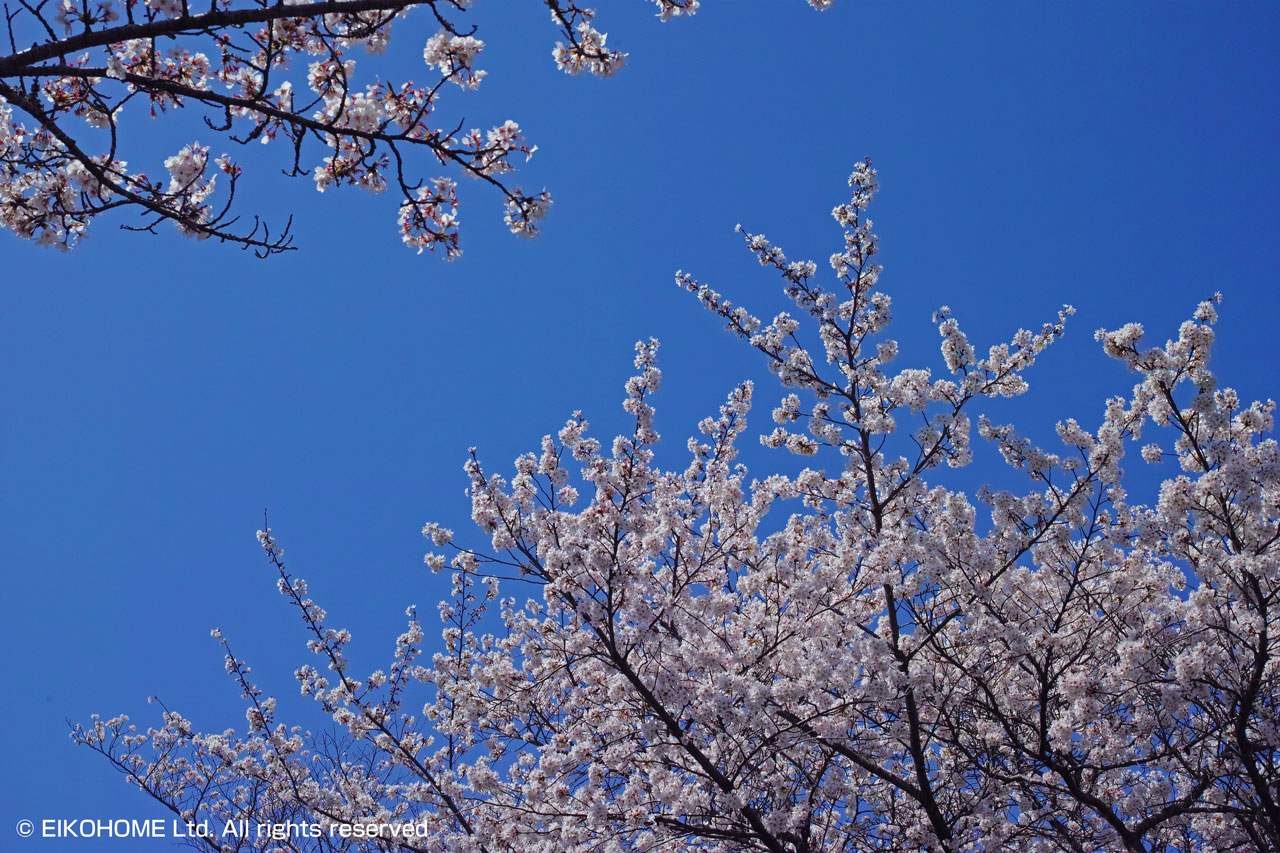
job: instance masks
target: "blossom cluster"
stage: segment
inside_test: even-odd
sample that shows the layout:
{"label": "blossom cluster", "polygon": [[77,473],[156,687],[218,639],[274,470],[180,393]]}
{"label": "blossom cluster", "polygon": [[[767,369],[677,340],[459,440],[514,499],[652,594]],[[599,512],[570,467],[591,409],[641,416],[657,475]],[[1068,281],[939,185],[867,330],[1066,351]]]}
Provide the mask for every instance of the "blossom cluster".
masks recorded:
{"label": "blossom cluster", "polygon": [[[288,174],[312,176],[319,191],[344,184],[375,192],[399,189],[399,227],[405,244],[418,250],[440,248],[448,259],[460,255],[454,177],[416,178],[407,159],[418,148],[439,163],[492,186],[503,198],[503,217],[513,234],[534,236],[551,200],[546,191],[524,191],[504,177],[536,150],[512,120],[486,130],[464,128],[440,110],[449,83],[468,91],[478,88],[487,73],[477,65],[485,43],[460,22],[472,0],[337,0],[333,2],[233,0],[198,9],[178,0],[61,0],[56,4],[23,4],[8,17],[12,54],[0,57],[0,226],[42,244],[71,249],[85,236],[93,218],[119,208],[130,208],[142,216],[134,230],[152,230],[168,220],[189,236],[231,242],[264,255],[292,248],[288,225],[274,234],[256,218],[245,224],[233,211],[234,181],[226,181],[220,201],[215,201],[213,176],[165,185],[129,168],[119,153],[122,125],[139,106],[153,118],[180,109],[205,111],[207,127],[229,143],[281,141],[291,153]],[[554,62],[566,72],[612,76],[626,59],[594,25],[595,12],[571,0],[544,0],[561,38],[553,50]],[[425,42],[422,57],[429,77],[421,83],[385,81],[357,66],[356,50],[377,56],[386,50],[395,20],[424,5],[439,27]],[[663,20],[695,13],[698,0],[654,0]],[[238,178],[241,167],[227,164],[221,171]],[[205,148],[194,141],[181,151]]]}
{"label": "blossom cluster", "polygon": [[[226,662],[247,701],[248,733],[197,734],[176,714],[142,734],[122,718],[77,729],[74,738],[105,754],[143,790],[182,813],[243,820],[262,813],[301,813],[322,824],[426,820],[433,832],[405,849],[561,853],[645,851],[1195,851],[1280,850],[1280,467],[1272,401],[1245,404],[1208,370],[1218,300],[1210,300],[1164,345],[1146,346],[1139,325],[1097,333],[1104,348],[1138,375],[1132,392],[1106,400],[1098,426],[1059,423],[1060,448],[1046,449],[982,415],[983,400],[1023,394],[1028,370],[1063,332],[1069,312],[980,352],[947,309],[939,310],[940,362],[900,369],[867,210],[878,183],[866,162],[851,176],[852,198],[834,210],[844,244],[831,258],[832,284],[757,233],[745,235],[749,251],[780,274],[794,310],[766,322],[684,273],[676,279],[773,368],[783,388],[765,443],[816,461],[797,473],[750,478],[737,451],[757,389],[742,383],[688,442],[688,464],[659,468],[653,399],[661,384],[656,341],[640,342],[623,404],[634,426],[607,444],[593,437],[581,413],[516,461],[511,478],[487,471],[474,451],[466,465],[473,520],[487,545],[466,548],[451,530],[428,523],[429,567],[452,578],[437,653],[424,660],[424,631],[413,609],[388,669],[358,678],[344,655],[351,634],[331,627],[302,582],[288,572],[270,531],[259,534],[286,597],[301,614],[322,667],[299,668],[298,683],[360,747],[336,752],[330,740],[284,726],[237,657]],[[1022,489],[961,491],[933,482],[935,469],[975,465],[976,433],[1026,479]],[[1145,461],[1177,465],[1150,504],[1131,502],[1121,462],[1139,440]],[[425,705],[406,699],[413,685],[426,689]]]}

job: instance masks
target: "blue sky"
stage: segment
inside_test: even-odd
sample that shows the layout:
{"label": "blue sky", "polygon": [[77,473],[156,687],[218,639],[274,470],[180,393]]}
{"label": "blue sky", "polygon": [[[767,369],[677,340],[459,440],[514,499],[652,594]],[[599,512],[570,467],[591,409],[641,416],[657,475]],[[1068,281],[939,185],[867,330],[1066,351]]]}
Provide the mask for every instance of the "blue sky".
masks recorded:
{"label": "blue sky", "polygon": [[[764,429],[775,394],[763,367],[671,281],[684,269],[765,315],[781,307],[778,282],[748,256],[732,226],[765,232],[794,258],[826,259],[841,239],[829,216],[855,160],[872,156],[883,188],[872,208],[904,366],[940,364],[930,312],[946,303],[980,346],[1050,319],[1064,301],[1078,307],[1067,334],[1030,374],[1031,394],[996,413],[1044,437],[1063,416],[1096,424],[1104,399],[1133,383],[1092,341],[1093,329],[1139,320],[1162,342],[1207,294],[1224,292],[1216,368],[1248,398],[1276,394],[1280,108],[1280,11],[1265,3],[885,4],[845,0],[820,16],[799,0],[707,0],[697,17],[660,25],[645,2],[600,2],[600,27],[632,56],[615,80],[564,77],[549,60],[554,35],[539,4],[477,3],[488,76],[478,94],[450,93],[444,111],[482,127],[513,117],[540,147],[518,182],[556,198],[542,237],[524,242],[505,233],[498,198],[476,182],[461,182],[464,258],[453,264],[403,249],[396,236],[394,199],[345,190],[318,195],[308,181],[279,177],[286,151],[251,151],[244,201],[269,217],[294,214],[300,252],[264,261],[175,234],[133,235],[100,221],[81,249],[61,255],[0,234],[0,441],[4,728],[11,733],[0,778],[0,849],[133,849],[134,842],[17,841],[12,828],[20,818],[163,816],[92,754],[69,743],[64,720],[127,712],[143,726],[158,719],[150,693],[209,729],[243,725],[241,706],[208,629],[219,625],[268,689],[296,707],[292,669],[308,659],[298,621],[279,598],[254,538],[265,507],[292,566],[339,625],[352,629],[358,668],[384,666],[409,602],[428,612],[448,588],[422,568],[424,521],[469,529],[461,465],[471,444],[498,469],[581,408],[606,438],[624,427],[619,405],[635,339],[660,337],[664,387],[656,401],[667,464],[682,464],[684,439],[739,379],[759,379],[756,424]],[[435,30],[417,15],[402,23],[380,72],[399,79],[419,74],[421,43]],[[138,161],[150,169],[194,134],[166,120],[137,124]],[[761,474],[784,461],[755,449],[747,459]]]}

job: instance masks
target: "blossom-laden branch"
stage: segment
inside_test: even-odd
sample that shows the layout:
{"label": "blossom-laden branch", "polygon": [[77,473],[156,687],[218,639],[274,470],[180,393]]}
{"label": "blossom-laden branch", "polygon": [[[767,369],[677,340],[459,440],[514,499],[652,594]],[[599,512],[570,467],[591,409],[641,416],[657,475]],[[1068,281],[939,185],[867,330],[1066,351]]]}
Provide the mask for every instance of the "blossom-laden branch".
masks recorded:
{"label": "blossom-laden branch", "polygon": [[[658,468],[652,395],[661,387],[656,341],[640,342],[623,404],[634,425],[606,449],[577,414],[504,477],[486,471],[474,453],[466,465],[473,520],[489,541],[485,549],[455,546],[452,531],[428,524],[430,568],[453,573],[453,599],[442,604],[443,645],[428,667],[414,663],[424,637],[413,613],[390,670],[356,680],[343,653],[350,634],[329,628],[301,582],[288,574],[269,532],[261,538],[328,674],[304,666],[297,678],[351,740],[341,760],[271,722],[273,711],[229,656],[228,665],[249,701],[250,736],[217,735],[218,752],[174,718],[143,736],[121,719],[74,732],[171,808],[225,818],[291,812],[328,827],[400,820],[423,822],[429,837],[383,841],[395,849],[576,853],[599,850],[824,853],[863,851],[1280,851],[1280,664],[1280,465],[1271,402],[1244,405],[1208,371],[1217,299],[1203,303],[1173,341],[1144,348],[1140,326],[1098,333],[1105,349],[1139,374],[1132,393],[1107,400],[1098,428],[1059,423],[1060,450],[1044,449],[976,412],[986,399],[1023,394],[1026,371],[1063,332],[1069,311],[980,354],[947,310],[938,311],[942,369],[889,367],[898,358],[867,209],[878,184],[867,162],[852,174],[852,198],[833,212],[846,233],[827,286],[811,261],[791,261],[762,235],[747,235],[749,251],[780,274],[796,310],[765,322],[683,273],[677,280],[768,362],[785,387],[765,443],[827,464],[752,481],[737,455],[755,389],[743,383],[689,442],[687,467]],[[929,482],[938,468],[975,465],[976,432],[1028,480],[1023,490],[962,492]],[[1130,501],[1121,464],[1131,442],[1145,438],[1144,461],[1174,460],[1180,469],[1149,506]],[[420,716],[405,706],[411,684],[429,694]],[[534,591],[525,602],[499,592],[503,583]]]}
{"label": "blossom-laden branch", "polygon": [[[447,85],[476,89],[486,74],[476,62],[485,45],[461,20],[473,0],[208,0],[207,6],[179,0],[18,0],[4,6],[10,54],[0,57],[0,224],[22,237],[67,249],[79,243],[94,218],[117,209],[130,209],[141,217],[130,229],[152,231],[168,220],[187,236],[230,242],[263,256],[292,249],[291,220],[275,233],[256,217],[245,223],[232,205],[242,169],[226,153],[211,156],[210,147],[193,141],[163,163],[168,176],[157,178],[128,166],[123,122],[139,107],[154,117],[184,108],[202,113],[206,133],[239,144],[277,141],[291,150],[285,174],[313,176],[317,190],[346,185],[381,193],[391,186],[399,197],[399,229],[406,246],[460,256],[455,178],[420,178],[414,160],[418,155],[492,186],[503,197],[505,222],[514,234],[533,237],[551,202],[547,191],[525,192],[510,182],[509,173],[535,150],[514,120],[480,131],[438,112]],[[556,64],[569,74],[613,75],[626,60],[593,25],[595,12],[571,0],[543,0],[561,37],[553,52]],[[395,21],[423,7],[437,29],[422,50],[429,78],[420,84],[358,76],[353,52],[383,53]],[[653,0],[663,20],[696,12],[698,0]]]}

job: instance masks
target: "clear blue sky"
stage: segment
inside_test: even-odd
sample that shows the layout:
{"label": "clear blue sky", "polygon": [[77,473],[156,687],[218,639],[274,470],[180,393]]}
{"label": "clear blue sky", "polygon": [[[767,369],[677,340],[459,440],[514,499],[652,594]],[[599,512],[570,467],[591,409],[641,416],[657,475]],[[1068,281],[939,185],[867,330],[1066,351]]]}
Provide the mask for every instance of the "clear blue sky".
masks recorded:
{"label": "clear blue sky", "polygon": [[[1162,342],[1207,294],[1224,292],[1217,367],[1247,397],[1276,395],[1280,204],[1280,6],[1261,3],[878,3],[844,0],[820,16],[799,0],[707,0],[697,18],[659,25],[647,3],[600,2],[601,26],[632,58],[615,80],[566,78],[549,61],[554,36],[540,4],[477,3],[489,74],[479,94],[449,93],[450,109],[482,127],[514,117],[540,147],[521,182],[557,199],[542,237],[530,243],[505,234],[497,197],[475,182],[461,182],[464,257],[454,265],[403,249],[396,237],[394,199],[345,190],[318,196],[307,181],[279,177],[285,151],[253,151],[249,205],[270,215],[293,211],[300,252],[266,261],[176,235],[128,235],[101,221],[81,249],[64,256],[0,234],[0,439],[4,758],[0,776],[0,850],[135,850],[135,842],[18,841],[12,826],[21,818],[163,816],[91,753],[69,744],[64,719],[129,712],[142,725],[157,720],[150,693],[209,729],[243,725],[241,706],[208,629],[220,625],[268,689],[298,703],[291,670],[308,659],[296,618],[280,599],[254,538],[265,507],[294,567],[338,624],[353,629],[358,668],[385,665],[408,602],[428,611],[448,589],[422,568],[424,521],[469,529],[461,467],[468,445],[500,469],[581,408],[606,438],[624,426],[618,404],[636,338],[659,336],[666,384],[657,401],[667,463],[682,464],[684,439],[738,379],[761,376],[761,366],[671,281],[679,267],[767,314],[779,307],[778,283],[743,251],[734,224],[767,233],[793,257],[824,260],[840,243],[829,215],[855,159],[873,157],[883,189],[873,208],[904,366],[939,364],[930,311],[948,303],[976,343],[984,346],[1075,304],[1069,335],[1034,370],[1025,404],[1001,410],[1040,436],[1067,415],[1096,424],[1104,398],[1133,384],[1093,343],[1093,329],[1139,320]],[[429,27],[420,14],[401,24],[386,75],[412,77]],[[163,121],[138,126],[156,160],[191,137]],[[775,395],[764,379],[755,422],[763,427]],[[754,450],[748,460],[763,473],[771,457]]]}

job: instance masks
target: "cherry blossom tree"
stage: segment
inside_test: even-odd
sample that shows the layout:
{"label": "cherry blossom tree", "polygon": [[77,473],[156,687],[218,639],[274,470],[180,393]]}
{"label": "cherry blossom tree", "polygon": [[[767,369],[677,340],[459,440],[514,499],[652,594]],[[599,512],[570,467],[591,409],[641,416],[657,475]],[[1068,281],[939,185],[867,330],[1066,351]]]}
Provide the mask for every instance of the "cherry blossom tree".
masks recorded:
{"label": "cherry blossom tree", "polygon": [[[441,605],[442,641],[427,660],[424,626],[412,607],[388,669],[357,676],[345,657],[351,634],[331,626],[267,529],[259,534],[284,596],[301,616],[319,665],[297,669],[299,687],[333,718],[336,735],[288,727],[223,637],[227,668],[247,700],[248,730],[200,734],[177,712],[143,732],[121,717],[75,728],[73,739],[103,754],[137,786],[184,818],[298,825],[287,840],[209,838],[209,849],[339,850],[359,839],[371,849],[561,853],[569,851],[1175,851],[1280,850],[1280,549],[1280,459],[1272,437],[1274,403],[1243,403],[1208,367],[1219,298],[1206,300],[1164,345],[1148,345],[1138,324],[1096,334],[1104,349],[1136,374],[1131,393],[1106,400],[1098,426],[1059,423],[1060,449],[1045,449],[981,414],[984,399],[1022,395],[1030,367],[1063,332],[1071,309],[981,353],[945,308],[936,315],[945,370],[890,367],[898,358],[867,208],[878,185],[869,162],[851,175],[852,198],[833,211],[844,232],[829,284],[812,261],[792,261],[763,236],[745,233],[747,249],[780,275],[795,309],[765,322],[685,273],[676,280],[767,362],[784,388],[763,443],[813,460],[801,473],[751,479],[737,456],[755,389],[743,383],[689,441],[687,465],[659,468],[652,396],[660,388],[656,341],[640,342],[624,405],[635,426],[604,447],[578,413],[504,478],[468,460],[472,516],[488,545],[470,548],[429,523],[429,567],[452,575],[453,597]],[[958,491],[929,481],[975,461],[974,433],[1026,479],[1022,489]],[[1175,468],[1148,503],[1131,500],[1121,463],[1139,440],[1141,463]]]}
{"label": "cherry blossom tree", "polygon": [[[475,90],[485,75],[476,62],[485,44],[464,21],[470,0],[211,0],[10,0],[4,5],[10,54],[0,57],[0,224],[21,237],[64,248],[75,246],[96,217],[123,207],[139,215],[129,229],[152,231],[168,220],[186,235],[235,243],[263,255],[291,249],[289,222],[274,231],[256,217],[244,222],[233,204],[242,169],[228,154],[194,140],[165,160],[159,177],[130,165],[120,123],[139,110],[156,117],[186,109],[203,114],[203,135],[238,144],[275,141],[286,150],[286,173],[313,177],[318,191],[346,184],[379,193],[393,186],[399,201],[399,230],[406,245],[419,250],[440,247],[449,259],[459,255],[456,181],[449,175],[421,178],[417,157],[490,184],[505,199],[505,221],[514,234],[533,236],[551,201],[546,191],[526,192],[510,182],[509,173],[535,150],[513,120],[487,130],[471,129],[439,111],[442,92],[449,85]],[[569,74],[612,75],[625,63],[625,54],[606,44],[606,34],[594,28],[594,12],[573,0],[543,0],[561,37],[552,52],[557,65]],[[420,83],[380,79],[357,70],[356,52],[382,53],[397,19],[411,15],[435,29],[422,50],[429,77]],[[696,12],[699,0],[653,0],[663,20]],[[825,9],[833,0],[810,0],[811,5]]]}

